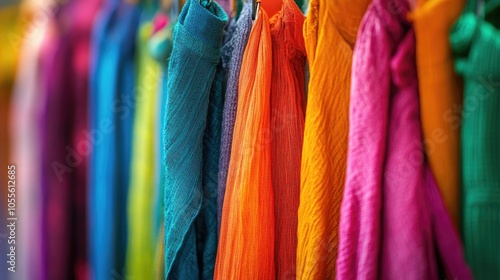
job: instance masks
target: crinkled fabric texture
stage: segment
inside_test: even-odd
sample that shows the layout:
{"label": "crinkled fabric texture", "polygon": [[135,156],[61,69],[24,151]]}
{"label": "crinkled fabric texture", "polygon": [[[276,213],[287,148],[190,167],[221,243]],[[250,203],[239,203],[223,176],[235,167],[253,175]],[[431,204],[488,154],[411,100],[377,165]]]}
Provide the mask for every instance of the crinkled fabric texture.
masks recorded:
{"label": "crinkled fabric texture", "polygon": [[275,236],[275,257],[276,279],[285,279],[296,278],[297,227],[298,220],[297,215],[299,205],[300,189],[300,175],[301,153],[304,129],[305,89],[305,71],[306,56],[303,35],[303,28],[304,16],[293,0],[284,0],[281,11],[270,19],[272,47],[272,65],[270,109],[271,113],[271,138],[272,180],[274,192],[275,216],[276,231]]}
{"label": "crinkled fabric texture", "polygon": [[[155,279],[164,279],[165,272],[164,257],[165,250],[164,245],[164,180],[165,170],[163,161],[165,152],[163,148],[163,136],[165,132],[163,128],[166,112],[165,107],[168,79],[168,62],[172,50],[173,40],[173,29],[175,22],[169,21],[168,24],[157,30],[150,36],[148,44],[149,51],[152,57],[154,57],[161,66],[159,91],[156,102],[157,112],[155,126],[155,145],[159,151],[155,156],[155,165],[157,169],[155,183],[155,210],[154,214],[155,218],[154,229],[156,233],[155,264]],[[161,17],[163,15],[156,15]]]}
{"label": "crinkled fabric texture", "polygon": [[[376,1],[370,7],[364,18],[354,53],[350,114],[349,148],[346,184],[341,214],[339,253],[337,261],[337,279],[438,279],[438,271],[435,250],[436,247],[447,269],[451,270],[450,275],[467,272],[467,268],[460,254],[453,256],[448,253],[460,253],[460,245],[447,215],[443,213],[441,202],[427,198],[427,187],[435,192],[435,184],[429,185],[425,167],[420,126],[419,103],[415,59],[415,41],[413,31],[405,17],[409,7],[408,3],[385,1]],[[398,8],[399,13],[392,13],[387,7]],[[470,279],[470,275],[460,275],[459,279]],[[443,234],[449,234],[449,240],[443,240]],[[435,225],[438,219],[444,225]]]}
{"label": "crinkled fabric texture", "polygon": [[498,235],[500,228],[500,151],[498,140],[500,136],[500,120],[498,116],[498,109],[500,105],[500,3],[496,1],[484,1],[484,16],[477,16],[476,7],[477,1],[468,1],[466,8],[452,30],[450,37],[455,59],[455,69],[464,79],[464,100],[461,112],[462,116],[461,150],[462,158],[462,181],[463,185],[462,198],[462,227],[466,256],[476,279],[495,279],[500,277],[500,239]]}
{"label": "crinkled fabric texture", "polygon": [[226,187],[227,174],[229,166],[234,125],[236,116],[238,99],[238,85],[242,60],[245,49],[252,26],[251,13],[251,3],[247,2],[244,6],[238,19],[233,19],[229,26],[229,31],[222,49],[222,63],[227,72],[227,85],[224,97],[223,113],[219,163],[218,182],[217,212],[218,214],[218,230],[220,230],[220,225]]}
{"label": "crinkled fabric texture", "polygon": [[222,105],[221,101],[214,101],[218,104],[209,106],[209,102],[221,97],[210,94],[217,66],[220,60],[220,52],[227,16],[220,6],[214,2],[201,4],[196,0],[189,0],[183,7],[174,31],[174,44],[169,63],[167,91],[166,95],[164,132],[165,166],[164,220],[165,236],[165,279],[212,279],[217,246],[217,220],[216,203],[217,183],[208,178],[216,178],[218,163],[210,161],[218,158],[219,148],[214,149],[218,140],[215,129],[205,136],[206,128],[212,129],[215,121],[206,119],[221,114],[214,107]]}
{"label": "crinkled fabric texture", "polygon": [[260,9],[257,19],[254,23],[243,57],[239,83],[238,102],[231,153],[222,218],[214,279],[275,279],[274,247],[275,233],[274,210],[274,200],[271,173],[270,113],[270,101],[272,58],[271,36],[268,17],[265,11]]}
{"label": "crinkled fabric texture", "polygon": [[311,0],[303,31],[310,72],[308,91],[301,165],[300,203],[298,212],[297,279],[334,279],[338,240],[338,226],[340,214],[340,206],[344,187],[347,158],[347,140],[349,128],[348,118],[352,52],[360,22],[370,1],[366,0],[348,1]]}

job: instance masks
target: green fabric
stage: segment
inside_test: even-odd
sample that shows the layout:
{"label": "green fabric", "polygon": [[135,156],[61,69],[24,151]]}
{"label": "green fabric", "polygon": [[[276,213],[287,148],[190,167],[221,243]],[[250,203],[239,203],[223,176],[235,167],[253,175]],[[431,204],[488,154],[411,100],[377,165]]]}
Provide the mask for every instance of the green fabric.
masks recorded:
{"label": "green fabric", "polygon": [[461,147],[462,153],[462,171],[463,189],[462,198],[463,234],[466,257],[476,279],[500,279],[500,135],[500,33],[498,29],[500,25],[500,1],[485,1],[484,12],[476,11],[477,1],[469,1],[462,15],[453,28],[450,38],[455,57],[455,69],[464,79],[464,99],[461,111],[459,107],[450,109],[450,114],[443,116],[451,121],[456,121],[462,113]]}
{"label": "green fabric", "polygon": [[132,165],[129,195],[128,217],[129,223],[129,237],[127,249],[126,267],[127,275],[132,275],[140,279],[153,279],[155,252],[157,233],[154,229],[156,206],[154,202],[156,177],[154,173],[157,171],[155,154],[156,154],[155,136],[157,111],[157,98],[160,75],[160,67],[150,54],[147,45],[152,26],[150,22],[146,22],[140,28],[137,43],[138,48],[137,67],[137,87],[135,91],[136,97],[136,113],[134,121]]}

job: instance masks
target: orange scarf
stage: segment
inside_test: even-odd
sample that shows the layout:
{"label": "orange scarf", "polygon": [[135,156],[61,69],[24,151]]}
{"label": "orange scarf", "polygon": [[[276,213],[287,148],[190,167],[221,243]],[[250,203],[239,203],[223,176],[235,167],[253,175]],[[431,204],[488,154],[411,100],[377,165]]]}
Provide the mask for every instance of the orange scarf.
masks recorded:
{"label": "orange scarf", "polygon": [[460,134],[462,94],[462,88],[460,79],[455,73],[449,38],[450,31],[454,23],[458,18],[465,4],[465,0],[451,1],[421,0],[413,14],[413,18],[416,40],[416,52],[420,99],[420,106],[424,143],[428,160],[447,210],[458,232],[460,228]]}
{"label": "orange scarf", "polygon": [[235,122],[231,156],[226,187],[214,279],[275,279],[274,246],[275,233],[274,206],[274,198],[271,174],[270,99],[272,60],[271,36],[268,15],[261,9],[251,31],[248,43],[243,58],[239,85],[238,108]]}

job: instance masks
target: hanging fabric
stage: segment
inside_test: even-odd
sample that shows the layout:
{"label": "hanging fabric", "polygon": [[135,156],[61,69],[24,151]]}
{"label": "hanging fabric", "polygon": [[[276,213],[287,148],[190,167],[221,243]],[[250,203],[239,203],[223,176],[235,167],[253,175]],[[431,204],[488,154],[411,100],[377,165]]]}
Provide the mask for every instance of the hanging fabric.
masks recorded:
{"label": "hanging fabric", "polygon": [[418,2],[418,7],[412,13],[416,37],[416,52],[422,125],[424,140],[424,145],[429,163],[435,177],[448,212],[451,216],[456,230],[460,232],[460,119],[459,114],[454,113],[454,108],[462,106],[462,90],[461,81],[454,71],[452,55],[448,35],[453,24],[457,19],[465,3],[464,0],[450,2],[446,1],[423,0]]}
{"label": "hanging fabric", "polygon": [[276,279],[288,279],[296,277],[297,229],[297,214],[299,205],[301,153],[304,129],[305,91],[305,73],[306,55],[302,29],[303,31],[304,16],[293,0],[284,0],[281,9],[270,21],[272,48],[272,59],[271,92],[270,106],[271,112],[271,163],[275,210],[275,257]]}
{"label": "hanging fabric", "polygon": [[231,153],[231,148],[233,136],[234,125],[236,117],[238,100],[238,84],[240,77],[240,72],[243,56],[248,40],[252,24],[251,16],[252,10],[252,5],[251,1],[247,1],[244,5],[238,19],[233,18],[229,25],[225,43],[222,48],[222,58],[224,67],[227,69],[228,76],[227,81],[227,88],[224,97],[224,101],[221,138],[220,151],[218,181],[217,208],[218,216],[218,231],[220,231],[220,226],[222,214],[222,210],[224,201],[229,164]]}
{"label": "hanging fabric", "polygon": [[238,93],[238,102],[225,195],[214,279],[275,279],[274,244],[275,235],[274,210],[274,200],[271,173],[270,114],[270,99],[272,60],[271,36],[268,16],[264,10],[259,9],[257,18],[252,28],[242,61]]}
{"label": "hanging fabric", "polygon": [[469,0],[461,16],[453,28],[450,37],[455,59],[455,71],[464,78],[464,95],[463,106],[458,113],[462,118],[461,146],[462,162],[461,166],[463,183],[462,200],[462,222],[463,234],[466,256],[476,279],[495,279],[500,277],[500,240],[497,235],[500,230],[500,150],[497,145],[500,134],[500,121],[498,117],[498,110],[500,103],[500,1],[481,1]]}
{"label": "hanging fabric", "polygon": [[[41,190],[41,145],[40,141],[42,133],[40,126],[41,113],[43,96],[39,94],[39,89],[42,88],[43,74],[40,61],[44,40],[48,31],[49,21],[38,24],[38,31],[27,36],[20,42],[19,57],[19,63],[16,75],[16,80],[13,86],[10,121],[11,162],[16,163],[16,169],[23,171],[16,174],[17,180],[23,183],[17,189],[17,199],[23,202],[18,205],[18,220],[17,233],[18,242],[16,254],[19,269],[15,272],[16,279],[35,279],[45,274],[43,263],[44,257],[44,242],[42,238],[42,203],[43,194]],[[41,11],[31,8],[26,11],[30,11],[34,14],[30,16],[22,13],[30,18],[40,16]]]}
{"label": "hanging fabric", "polygon": [[335,261],[337,256],[339,212],[344,187],[347,158],[347,136],[349,129],[348,117],[352,51],[355,42],[359,24],[370,0],[347,1],[311,0],[304,26],[304,36],[310,73],[305,121],[304,143],[302,150],[300,200],[298,215],[297,279],[335,279]]}
{"label": "hanging fabric", "polygon": [[155,16],[152,23],[153,29],[148,42],[148,50],[152,57],[157,61],[160,66],[160,84],[158,88],[159,92],[156,96],[156,107],[157,113],[155,117],[155,146],[158,152],[155,156],[156,177],[154,195],[155,199],[154,224],[155,240],[154,279],[164,279],[165,275],[164,240],[164,180],[165,170],[164,166],[163,131],[166,96],[166,91],[168,72],[168,60],[172,50],[173,41],[173,27],[175,24],[163,11],[159,11]]}
{"label": "hanging fabric", "polygon": [[[449,275],[460,275],[459,278],[470,279],[467,268],[461,257],[460,250],[453,252],[459,255],[450,255],[449,244],[456,248],[461,248],[455,232],[450,226],[448,215],[444,215],[435,197],[435,184],[425,164],[422,146],[415,55],[415,42],[413,30],[406,18],[410,3],[387,0],[374,1],[364,17],[354,52],[350,115],[349,147],[347,176],[341,214],[339,253],[337,261],[337,279],[354,279],[358,278],[381,279],[439,279],[436,247]],[[451,234],[447,240],[443,239],[443,233]],[[435,225],[439,219],[442,224]]]}
{"label": "hanging fabric", "polygon": [[93,37],[93,75],[91,80],[90,101],[90,134],[95,144],[91,155],[89,193],[89,213],[92,272],[91,278],[98,280],[110,279],[108,277],[125,276],[125,262],[127,239],[127,207],[130,178],[133,123],[135,107],[135,42],[140,13],[137,7],[121,1],[114,0],[105,3],[95,27]]}
{"label": "hanging fabric", "polygon": [[[444,272],[445,279],[474,279],[472,274],[465,260],[461,241],[457,233],[451,218],[445,206],[429,166],[427,164],[425,172],[425,193],[427,201],[427,206],[430,207],[432,228],[435,239],[435,248]],[[440,280],[442,277],[440,273]]]}
{"label": "hanging fabric", "polygon": [[[46,74],[42,83],[43,106],[41,119],[42,127],[42,187],[44,198],[42,222],[45,226],[43,237],[46,241],[46,275],[47,279],[87,279],[89,271],[87,260],[87,160],[92,144],[88,137],[88,112],[87,101],[88,95],[90,31],[94,21],[95,13],[101,2],[97,1],[75,1],[63,6],[51,21],[48,34],[52,37],[51,45],[45,45],[45,49],[42,53],[42,71]],[[68,23],[63,19],[72,16],[76,20]]]}
{"label": "hanging fabric", "polygon": [[154,214],[157,208],[154,195],[157,166],[154,156],[158,152],[154,137],[156,129],[155,120],[157,113],[157,93],[160,82],[159,65],[151,56],[148,49],[148,39],[152,30],[151,20],[154,12],[152,7],[142,7],[141,24],[138,31],[136,59],[137,79],[137,86],[135,91],[136,109],[134,123],[131,173],[128,208],[128,230],[129,236],[128,240],[126,266],[126,275],[136,275],[146,279],[153,279],[155,251],[157,236],[154,225],[156,221]]}
{"label": "hanging fabric", "polygon": [[[204,185],[204,164],[208,163],[204,158],[204,137],[209,106],[209,97],[217,66],[220,60],[220,51],[224,28],[229,18],[217,3],[209,1],[188,0],[184,6],[175,27],[173,51],[169,63],[166,99],[166,111],[164,128],[165,170],[164,218],[165,236],[165,279],[208,279],[212,277],[217,246],[217,236],[216,195],[216,184]],[[209,166],[217,169],[217,165]]]}

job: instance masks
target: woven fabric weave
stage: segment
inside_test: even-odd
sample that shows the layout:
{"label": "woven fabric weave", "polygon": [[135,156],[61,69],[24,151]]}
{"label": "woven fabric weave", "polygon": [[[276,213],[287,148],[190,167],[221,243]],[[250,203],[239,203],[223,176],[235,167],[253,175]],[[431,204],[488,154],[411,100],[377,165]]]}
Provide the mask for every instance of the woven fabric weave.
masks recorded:
{"label": "woven fabric weave", "polygon": [[462,162],[461,160],[463,189],[462,194],[462,227],[466,256],[476,279],[500,279],[500,240],[499,236],[500,226],[500,150],[497,143],[500,136],[500,121],[498,113],[500,102],[500,1],[484,1],[484,13],[476,10],[478,1],[467,1],[467,5],[462,15],[453,28],[450,37],[455,59],[455,68],[458,74],[464,78],[464,102],[460,112],[462,117],[461,148]]}
{"label": "woven fabric weave", "polygon": [[[206,127],[213,128],[212,120],[208,121],[210,94],[216,71],[221,56],[220,51],[224,29],[228,19],[226,14],[216,2],[189,0],[183,7],[174,30],[174,43],[169,63],[165,108],[164,139],[165,159],[164,203],[165,253],[165,279],[212,279],[217,247],[217,220],[216,203],[217,183],[207,179],[207,171],[217,175],[218,163],[210,162],[214,157],[218,159],[219,149],[213,150],[212,143],[204,143],[205,131]],[[210,115],[219,114],[211,110]],[[213,140],[217,141],[215,134]]]}

